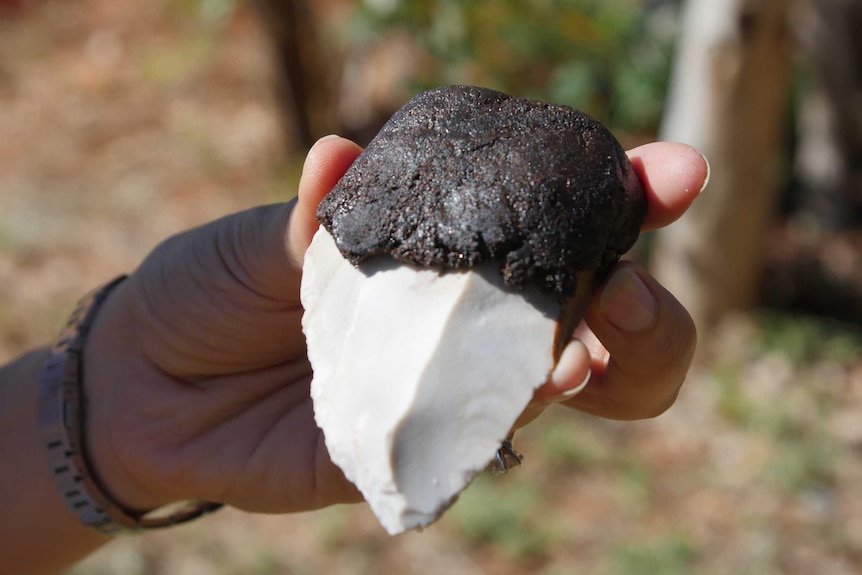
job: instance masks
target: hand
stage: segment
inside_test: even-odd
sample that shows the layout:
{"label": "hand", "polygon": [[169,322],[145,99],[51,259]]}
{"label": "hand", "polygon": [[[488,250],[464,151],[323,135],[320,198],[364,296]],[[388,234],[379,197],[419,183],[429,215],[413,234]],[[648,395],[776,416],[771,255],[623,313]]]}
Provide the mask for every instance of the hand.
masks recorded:
{"label": "hand", "polygon": [[298,293],[303,256],[316,228],[315,207],[362,150],[340,137],[320,141],[308,154],[299,189],[299,201],[245,211],[168,239],[154,251],[132,275],[114,291],[99,314],[85,350],[86,385],[90,401],[89,446],[97,469],[110,493],[129,509],[147,510],[172,501],[192,498],[222,502],[250,511],[291,512],[362,499],[331,461],[314,421],[309,391],[311,374],[300,324],[302,312]]}
{"label": "hand", "polygon": [[[311,375],[300,325],[299,287],[302,258],[317,226],[313,210],[360,152],[358,146],[339,138],[326,138],[314,146],[306,160],[297,202],[249,210],[174,237],[159,246],[132,276],[116,289],[99,315],[85,351],[86,385],[90,401],[89,435],[92,458],[106,486],[121,503],[132,509],[149,509],[171,501],[192,498],[222,502],[250,511],[291,512],[362,499],[330,460],[313,417],[309,389]],[[553,378],[538,391],[524,421],[580,383],[592,368],[592,377],[587,390],[564,403],[605,417],[630,418],[653,416],[671,404],[690,362],[695,338],[690,319],[682,307],[641,269],[623,263],[597,295],[578,334],[591,349],[574,340],[565,351]],[[665,225],[683,213],[707,177],[703,158],[685,145],[655,144],[632,151],[632,158],[648,190],[650,207],[645,228]],[[631,278],[637,277],[655,297],[654,321],[648,321],[650,304],[631,296]],[[620,317],[644,320],[634,329],[619,321]]]}
{"label": "hand", "polygon": [[[630,262],[620,262],[594,296],[583,321],[565,350],[549,382],[537,391],[533,402],[518,421],[519,427],[534,419],[546,406],[557,403],[610,419],[631,420],[658,416],[673,404],[685,379],[695,351],[697,337],[694,323],[684,307],[643,268]],[[709,178],[709,165],[698,152],[684,144],[654,143],[631,150],[629,156],[647,192],[649,209],[641,231],[648,231],[668,225],[680,217],[706,185]]]}

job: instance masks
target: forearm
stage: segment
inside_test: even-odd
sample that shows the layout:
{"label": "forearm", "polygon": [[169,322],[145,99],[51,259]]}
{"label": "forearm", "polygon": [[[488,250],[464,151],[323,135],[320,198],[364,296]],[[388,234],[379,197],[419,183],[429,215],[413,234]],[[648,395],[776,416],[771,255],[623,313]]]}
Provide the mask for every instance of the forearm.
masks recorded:
{"label": "forearm", "polygon": [[67,508],[57,490],[49,472],[37,425],[36,414],[39,372],[48,352],[43,348],[31,352],[0,368],[0,461],[4,462],[0,480],[0,564],[5,572],[35,574],[60,572],[109,540],[94,530],[81,525],[78,520]]}

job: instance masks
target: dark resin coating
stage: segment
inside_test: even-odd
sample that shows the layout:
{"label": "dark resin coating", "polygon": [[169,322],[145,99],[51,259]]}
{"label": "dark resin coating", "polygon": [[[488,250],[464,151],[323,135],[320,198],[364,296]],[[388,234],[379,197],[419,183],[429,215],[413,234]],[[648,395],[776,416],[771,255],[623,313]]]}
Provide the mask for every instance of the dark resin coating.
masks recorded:
{"label": "dark resin coating", "polygon": [[498,261],[506,284],[519,289],[531,284],[565,299],[576,290],[575,273],[580,270],[606,270],[635,243],[646,208],[643,188],[619,143],[601,123],[570,107],[511,97],[502,93],[477,87],[449,86],[425,92],[412,99],[392,117],[319,206],[316,217],[331,234],[343,256],[354,264],[381,253],[422,267],[465,268],[489,260]]}

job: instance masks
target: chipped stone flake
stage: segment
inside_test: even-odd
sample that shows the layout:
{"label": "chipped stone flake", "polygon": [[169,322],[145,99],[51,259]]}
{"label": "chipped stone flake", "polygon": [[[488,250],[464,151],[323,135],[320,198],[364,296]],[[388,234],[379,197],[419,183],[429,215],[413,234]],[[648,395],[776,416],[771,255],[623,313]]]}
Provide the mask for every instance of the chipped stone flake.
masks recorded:
{"label": "chipped stone flake", "polygon": [[358,487],[390,535],[425,526],[436,520],[478,473],[488,465],[537,387],[545,382],[554,364],[553,352],[559,308],[551,296],[517,293],[504,285],[497,265],[483,264],[472,269],[442,273],[399,263],[386,255],[370,259],[357,268],[343,258],[330,234],[320,227],[306,255],[301,298],[306,309],[303,324],[314,374],[312,389],[316,420],[323,430],[331,458]]}

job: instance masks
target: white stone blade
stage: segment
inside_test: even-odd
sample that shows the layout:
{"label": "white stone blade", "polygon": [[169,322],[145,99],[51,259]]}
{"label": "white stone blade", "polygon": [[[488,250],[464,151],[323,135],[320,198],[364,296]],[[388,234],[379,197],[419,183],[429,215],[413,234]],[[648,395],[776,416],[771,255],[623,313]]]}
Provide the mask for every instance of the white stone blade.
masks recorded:
{"label": "white stone blade", "polygon": [[302,283],[303,321],[314,376],[311,390],[317,423],[323,431],[331,458],[361,491],[387,532],[393,534],[428,525],[439,517],[478,472],[486,468],[537,387],[546,381],[554,365],[553,351],[560,308],[549,298],[531,293],[529,298],[505,287],[495,264],[480,265],[468,271],[442,273],[401,264],[388,257],[376,257],[355,268],[341,256],[331,236],[321,227],[306,254]]}

